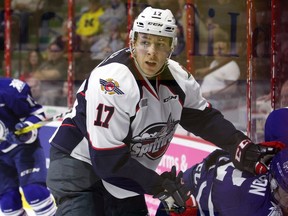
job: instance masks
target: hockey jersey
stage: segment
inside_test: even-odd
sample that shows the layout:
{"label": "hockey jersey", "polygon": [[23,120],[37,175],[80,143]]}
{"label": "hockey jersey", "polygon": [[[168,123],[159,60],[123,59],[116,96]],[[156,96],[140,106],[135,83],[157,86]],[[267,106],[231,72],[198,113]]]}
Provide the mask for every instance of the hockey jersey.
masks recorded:
{"label": "hockey jersey", "polygon": [[274,199],[269,185],[268,174],[254,176],[254,175],[235,169],[228,153],[222,150],[217,150],[212,153],[200,163],[195,165],[184,172],[184,181],[191,191],[197,202],[199,210],[198,215],[204,216],[215,216],[219,215],[224,216],[275,216],[282,216],[282,212],[280,207]]}
{"label": "hockey jersey", "polygon": [[110,56],[94,69],[87,80],[82,84],[78,91],[72,112],[65,118],[50,140],[53,146],[80,160],[92,164],[96,172],[103,180],[103,184],[110,193],[119,198],[123,198],[145,193],[154,194],[163,190],[161,186],[162,178],[155,172],[156,168],[169,145],[178,124],[187,130],[215,144],[228,150],[247,137],[226,120],[220,112],[212,108],[209,104],[201,95],[199,85],[191,75],[175,61],[168,59],[168,65],[163,72],[154,79],[149,80],[138,71],[129,49],[123,49]]}
{"label": "hockey jersey", "polygon": [[21,121],[25,121],[29,122],[33,124],[45,119],[45,115],[43,107],[35,101],[31,95],[30,87],[26,84],[18,79],[4,78],[0,78],[0,138],[2,138],[2,142],[0,144],[0,150],[5,153],[11,150],[18,145],[12,145],[5,141],[6,135],[11,131],[15,131],[15,125]]}

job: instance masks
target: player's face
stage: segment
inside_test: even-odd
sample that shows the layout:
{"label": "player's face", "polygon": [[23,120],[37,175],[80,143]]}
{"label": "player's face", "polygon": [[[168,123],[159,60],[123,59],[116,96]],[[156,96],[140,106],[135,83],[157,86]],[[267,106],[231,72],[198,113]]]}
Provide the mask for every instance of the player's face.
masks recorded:
{"label": "player's face", "polygon": [[284,212],[288,211],[288,193],[284,190],[283,189],[283,188],[279,186],[275,192],[274,195],[276,200],[280,203],[281,207],[286,211]]}
{"label": "player's face", "polygon": [[170,54],[171,50],[171,39],[167,37],[165,37],[153,35],[141,33],[138,33],[138,35],[135,44],[135,51],[134,55],[140,67],[146,75],[152,76],[156,74],[162,68]]}

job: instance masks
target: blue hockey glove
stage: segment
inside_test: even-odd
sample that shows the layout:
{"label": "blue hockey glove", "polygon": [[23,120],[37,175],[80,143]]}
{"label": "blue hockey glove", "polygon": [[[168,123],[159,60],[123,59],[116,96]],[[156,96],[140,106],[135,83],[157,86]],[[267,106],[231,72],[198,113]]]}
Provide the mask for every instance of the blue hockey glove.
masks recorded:
{"label": "blue hockey glove", "polygon": [[270,162],[273,156],[282,149],[286,146],[282,143],[277,141],[265,142],[264,142],[257,144],[252,143],[251,141],[247,139],[248,140],[244,140],[237,146],[234,159],[233,161],[235,165],[235,167],[241,170],[251,172],[249,173],[256,174],[263,174],[267,172],[268,170],[268,165]]}
{"label": "blue hockey glove", "polygon": [[[7,142],[11,143],[12,144],[28,144],[32,143],[37,139],[38,131],[36,128],[35,130],[29,131],[31,132],[20,134],[22,135],[17,135],[13,132],[8,133],[8,134],[6,137]],[[30,125],[32,125],[32,123],[28,122],[20,122],[16,124],[15,127],[16,130],[20,130]]]}
{"label": "blue hockey glove", "polygon": [[6,137],[6,141],[10,143],[11,144],[21,144],[24,143],[20,140],[19,140],[18,136],[13,133],[15,132],[9,132]]}

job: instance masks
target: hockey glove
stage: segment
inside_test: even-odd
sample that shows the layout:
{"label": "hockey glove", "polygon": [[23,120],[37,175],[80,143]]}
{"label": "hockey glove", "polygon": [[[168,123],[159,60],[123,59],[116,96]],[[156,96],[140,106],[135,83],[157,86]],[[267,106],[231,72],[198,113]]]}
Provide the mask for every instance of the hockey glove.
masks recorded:
{"label": "hockey glove", "polygon": [[[17,135],[13,132],[8,133],[8,134],[6,137],[7,142],[8,142],[11,144],[28,144],[32,143],[37,139],[38,131],[36,128],[35,130],[29,131],[31,132],[20,134],[22,135]],[[16,130],[20,130],[30,125],[32,125],[32,123],[28,122],[20,122],[16,124],[15,127]]]}
{"label": "hockey glove", "polygon": [[177,179],[179,181],[176,183],[179,183],[181,179],[182,178],[181,173],[179,173],[180,175],[179,174],[178,179],[176,173],[176,166],[172,166],[171,171],[167,172],[169,171],[165,171],[165,172],[161,174],[161,177],[164,179],[169,179],[173,181],[176,181],[176,177]]}
{"label": "hockey glove", "polygon": [[241,170],[251,172],[249,173],[256,174],[263,174],[267,172],[268,170],[268,166],[273,156],[278,152],[286,146],[282,143],[277,141],[265,142],[264,142],[257,144],[252,143],[251,141],[247,139],[248,140],[243,140],[237,147],[235,152],[235,156],[233,160],[235,167]]}
{"label": "hockey glove", "polygon": [[185,211],[186,209],[186,202],[189,198],[191,193],[188,189],[183,183],[182,180],[183,173],[184,172],[180,171],[177,177],[176,174],[176,167],[172,167],[172,168],[171,172],[165,172],[161,175],[164,179],[162,186],[164,190],[158,194],[153,196],[153,198],[158,198],[163,204],[165,208],[166,210],[167,208],[167,213],[171,211],[172,212],[181,213]]}

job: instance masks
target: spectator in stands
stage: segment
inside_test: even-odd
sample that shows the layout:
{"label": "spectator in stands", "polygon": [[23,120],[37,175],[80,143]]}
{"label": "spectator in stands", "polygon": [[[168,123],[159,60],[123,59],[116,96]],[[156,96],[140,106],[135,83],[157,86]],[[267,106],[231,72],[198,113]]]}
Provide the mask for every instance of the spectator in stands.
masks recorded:
{"label": "spectator in stands", "polygon": [[13,11],[13,15],[18,17],[19,21],[20,31],[19,42],[25,44],[29,42],[29,36],[33,34],[36,37],[38,37],[38,32],[40,25],[40,18],[43,11],[45,1],[43,0],[12,0],[11,3],[11,7]]}
{"label": "spectator in stands", "polygon": [[35,11],[39,10],[43,9],[44,5],[44,0],[12,0],[11,3],[11,8],[15,10],[31,12],[37,12]]}
{"label": "spectator in stands", "polygon": [[119,27],[115,24],[109,24],[111,25],[106,27],[109,31],[109,32],[101,34],[96,41],[91,47],[90,49],[91,53],[91,58],[96,61],[96,65],[102,61],[106,57],[120,49],[124,48],[125,44],[123,39],[121,37]]}
{"label": "spectator in stands", "polygon": [[[72,41],[73,47],[72,49],[74,57],[74,79],[76,82],[80,81],[82,82],[96,65],[95,62],[92,61],[90,57],[90,52],[84,51],[84,50],[81,37],[74,32]],[[59,45],[59,47],[64,47],[64,53],[67,54],[68,50],[68,21],[66,20],[67,21],[63,22],[61,35],[57,36],[56,38],[52,39],[52,43],[55,43]],[[75,27],[74,25],[72,31],[74,31]]]}
{"label": "spectator in stands", "polygon": [[[61,34],[56,37],[57,38],[52,39],[52,43],[56,43],[57,44],[61,47],[64,47],[64,52],[67,53],[68,49],[68,22],[66,19],[62,24]],[[75,25],[73,25],[72,28],[73,34],[74,32],[73,37],[72,43],[73,45],[73,51],[78,50],[82,50],[81,43],[81,38],[80,36],[76,34],[75,29],[76,28]],[[76,23],[72,23],[74,24]]]}
{"label": "spectator in stands", "polygon": [[99,21],[99,17],[104,14],[104,10],[100,2],[100,0],[89,0],[89,6],[88,10],[81,15],[77,24],[76,34],[78,34],[81,38],[86,47],[90,47],[93,42],[95,41],[96,37],[96,35],[100,33],[102,29],[101,24]]}
{"label": "spectator in stands", "polygon": [[[124,27],[125,22],[127,18],[126,6],[125,5],[121,0],[109,0],[110,4],[107,5],[109,6],[105,8],[104,12],[99,18],[99,20],[101,24],[102,27],[103,25],[103,30],[105,33],[106,29],[109,33],[109,28],[106,28],[112,25],[117,25],[120,27]],[[126,25],[125,27],[125,32],[126,30]]]}
{"label": "spectator in stands", "polygon": [[28,52],[27,58],[24,62],[24,68],[22,73],[20,79],[25,81],[28,78],[34,75],[37,71],[40,65],[42,64],[43,60],[42,54],[37,50],[32,50]]}
{"label": "spectator in stands", "polygon": [[67,76],[67,71],[68,67],[67,60],[64,55],[64,47],[59,44],[55,43],[50,43],[47,49],[47,58],[39,67],[37,72],[35,73],[35,77],[39,78],[41,80],[66,80]]}
{"label": "spectator in stands", "polygon": [[236,61],[234,61],[230,55],[230,48],[228,40],[225,34],[220,33],[214,42],[213,47],[214,60],[210,64],[208,67],[200,68],[195,71],[196,76],[204,78],[201,85],[201,89],[204,97],[208,98],[216,94],[220,94],[223,91],[228,94],[233,93],[233,89],[228,88],[239,79],[240,75],[240,69]]}
{"label": "spectator in stands", "polygon": [[43,91],[42,86],[41,80],[38,79],[32,76],[25,79],[26,82],[29,86],[31,90],[31,93],[37,103],[43,105],[53,105],[54,100],[53,100],[55,95],[57,95],[52,91],[54,91],[53,89],[51,90]]}

